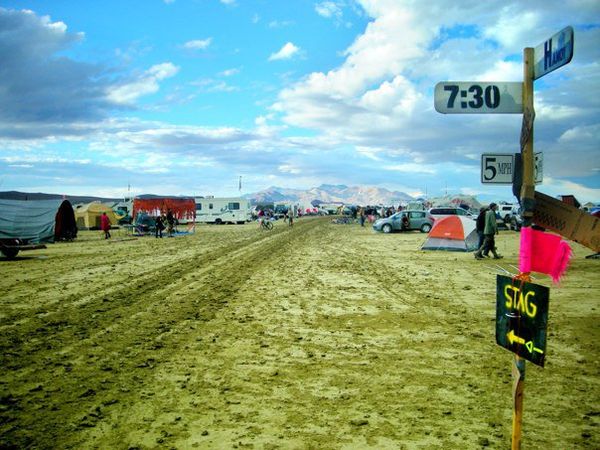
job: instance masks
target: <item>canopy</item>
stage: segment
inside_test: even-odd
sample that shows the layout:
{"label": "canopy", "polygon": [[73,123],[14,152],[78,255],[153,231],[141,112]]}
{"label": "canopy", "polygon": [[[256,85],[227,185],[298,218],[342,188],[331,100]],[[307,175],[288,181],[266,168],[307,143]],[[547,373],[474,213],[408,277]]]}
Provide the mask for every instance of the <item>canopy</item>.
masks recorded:
{"label": "canopy", "polygon": [[478,241],[478,235],[476,229],[476,222],[472,219],[467,217],[454,215],[442,218],[435,221],[433,226],[429,233],[427,238],[422,246],[422,250],[433,250],[462,251],[469,252],[477,249]]}
{"label": "canopy", "polygon": [[143,212],[154,218],[155,216],[167,214],[168,210],[171,210],[176,220],[180,220],[184,219],[190,221],[194,221],[196,211],[195,200],[192,198],[171,198],[165,197],[163,198],[140,199],[136,198],[133,202],[133,218],[136,219],[137,215]]}
{"label": "canopy", "polygon": [[29,243],[55,242],[53,240],[73,239],[77,233],[73,208],[68,200],[31,200],[27,201],[13,200],[0,200],[0,239],[12,239],[17,238]]}

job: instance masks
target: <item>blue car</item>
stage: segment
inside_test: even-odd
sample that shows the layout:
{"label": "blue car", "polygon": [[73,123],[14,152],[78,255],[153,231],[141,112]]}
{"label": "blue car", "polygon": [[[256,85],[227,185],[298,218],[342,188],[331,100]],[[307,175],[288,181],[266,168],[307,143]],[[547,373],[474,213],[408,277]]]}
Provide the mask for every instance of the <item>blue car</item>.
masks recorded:
{"label": "blue car", "polygon": [[405,210],[394,214],[389,217],[376,220],[373,225],[373,229],[378,232],[389,233],[396,231],[405,231],[418,230],[424,233],[428,233],[432,228],[434,220],[429,213],[425,211],[409,210]]}

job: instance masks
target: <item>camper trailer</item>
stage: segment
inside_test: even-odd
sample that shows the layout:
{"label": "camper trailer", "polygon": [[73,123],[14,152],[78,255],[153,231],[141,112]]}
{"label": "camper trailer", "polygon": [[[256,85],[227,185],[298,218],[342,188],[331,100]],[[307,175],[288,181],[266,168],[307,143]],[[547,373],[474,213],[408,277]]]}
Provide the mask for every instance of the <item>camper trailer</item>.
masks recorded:
{"label": "camper trailer", "polygon": [[213,223],[217,224],[230,223],[235,223],[242,224],[251,220],[251,208],[250,201],[239,197],[227,198],[203,197],[195,197],[196,209],[196,223]]}

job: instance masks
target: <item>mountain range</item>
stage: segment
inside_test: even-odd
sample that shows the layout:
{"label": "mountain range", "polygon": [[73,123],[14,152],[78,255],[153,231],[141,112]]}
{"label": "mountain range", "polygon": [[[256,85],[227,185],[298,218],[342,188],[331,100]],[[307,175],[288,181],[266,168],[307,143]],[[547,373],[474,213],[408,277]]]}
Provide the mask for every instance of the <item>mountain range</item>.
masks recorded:
{"label": "mountain range", "polygon": [[304,205],[322,203],[338,203],[362,205],[394,205],[415,199],[411,196],[401,191],[392,191],[382,188],[367,186],[353,186],[324,184],[307,190],[288,189],[279,187],[273,187],[254,193],[243,196],[257,203],[290,202],[298,203]]}
{"label": "mountain range", "polygon": [[[326,203],[338,203],[362,205],[395,205],[415,199],[404,192],[392,191],[382,188],[367,186],[352,186],[323,184],[307,190],[291,189],[279,187],[271,187],[258,192],[244,195],[242,196],[258,204],[282,202],[291,202],[303,205]],[[0,192],[0,199],[29,200],[60,199],[64,197],[74,203],[85,203],[93,201],[114,202],[122,200],[121,198],[106,198],[87,196],[80,196],[39,193],[27,193],[16,191]],[[158,196],[150,194],[135,196],[141,198],[150,198]]]}

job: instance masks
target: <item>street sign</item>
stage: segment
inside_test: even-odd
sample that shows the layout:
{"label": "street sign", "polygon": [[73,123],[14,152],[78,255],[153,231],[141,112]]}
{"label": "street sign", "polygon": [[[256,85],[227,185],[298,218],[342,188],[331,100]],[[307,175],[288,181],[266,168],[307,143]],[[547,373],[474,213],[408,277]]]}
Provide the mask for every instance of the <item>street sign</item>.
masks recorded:
{"label": "street sign", "polygon": [[567,26],[534,49],[534,69],[533,80],[537,79],[567,64],[571,61],[573,55],[574,41],[574,34],[572,26]]}
{"label": "street sign", "polygon": [[543,180],[543,154],[542,152],[538,152],[534,154],[534,178],[535,184],[541,184]]}
{"label": "street sign", "polygon": [[436,84],[434,95],[434,103],[436,111],[446,114],[511,113],[523,113],[522,93],[524,84],[520,82],[441,82]]}
{"label": "street sign", "polygon": [[557,199],[537,191],[535,193],[535,205],[533,213],[533,221],[535,224],[553,231],[568,239],[575,241],[591,249],[596,252],[600,252],[600,219],[588,213]]}
{"label": "street sign", "polygon": [[[515,175],[521,169],[520,154],[496,154],[484,153],[481,159],[481,183],[486,184],[512,184],[515,179]],[[535,183],[538,184],[542,182],[543,178],[543,156],[542,152],[535,153]]]}
{"label": "street sign", "polygon": [[497,299],[496,318],[496,343],[525,359],[543,367],[546,353],[546,338],[548,314],[549,288],[539,285],[518,280],[502,275],[497,275],[497,288],[496,295]]}
{"label": "street sign", "polygon": [[514,164],[514,154],[487,154],[482,154],[481,163],[481,183],[488,184],[512,184],[513,180]]}

